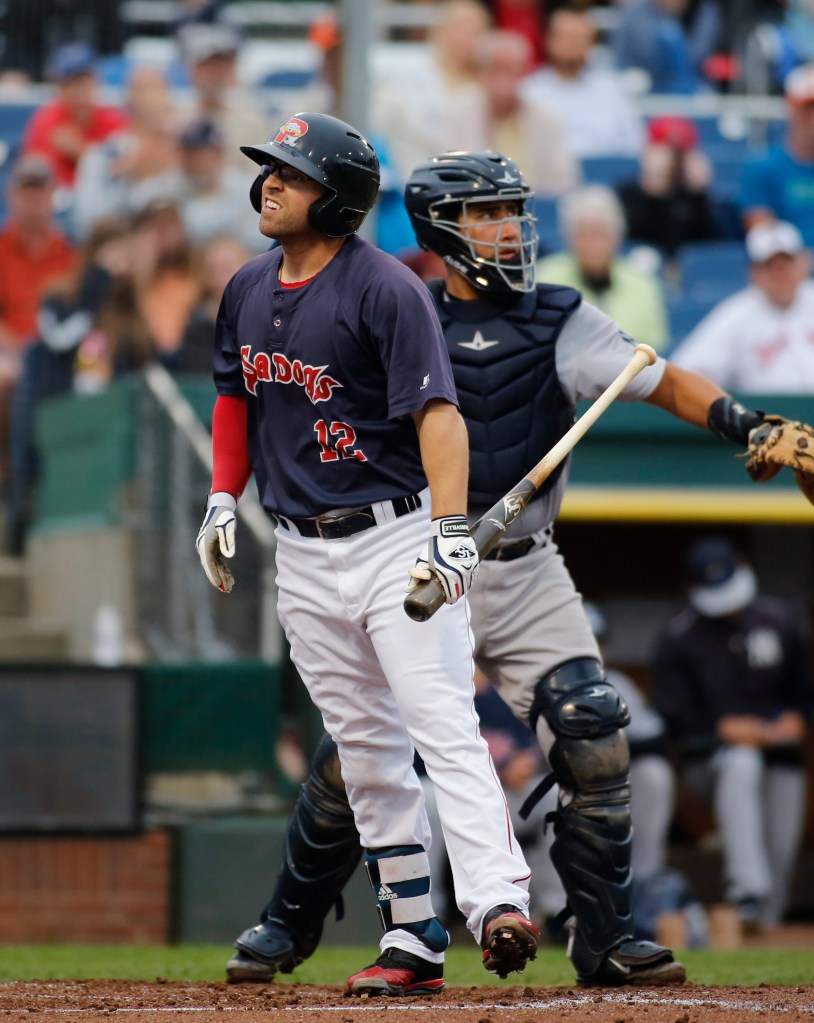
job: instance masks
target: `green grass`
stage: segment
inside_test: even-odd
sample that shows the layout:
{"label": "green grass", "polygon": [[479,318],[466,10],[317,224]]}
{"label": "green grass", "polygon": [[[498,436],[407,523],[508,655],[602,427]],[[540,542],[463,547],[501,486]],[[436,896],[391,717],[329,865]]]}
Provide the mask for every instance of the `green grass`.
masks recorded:
{"label": "green grass", "polygon": [[[228,946],[55,946],[1,946],[0,951],[0,981],[43,979],[115,978],[153,981],[159,977],[175,981],[224,981],[224,965],[229,953]],[[682,954],[691,982],[702,985],[720,984],[752,986],[762,983],[785,985],[812,984],[812,950],[766,949],[749,948],[730,952],[690,951]],[[533,987],[574,985],[574,975],[562,949],[544,949],[525,974],[501,981],[486,973],[480,965],[478,949],[461,945],[447,953],[446,977],[448,985],[503,986],[527,984]],[[323,947],[291,976],[279,976],[280,982],[312,984],[341,984],[351,972],[364,966],[375,957],[375,948]]]}

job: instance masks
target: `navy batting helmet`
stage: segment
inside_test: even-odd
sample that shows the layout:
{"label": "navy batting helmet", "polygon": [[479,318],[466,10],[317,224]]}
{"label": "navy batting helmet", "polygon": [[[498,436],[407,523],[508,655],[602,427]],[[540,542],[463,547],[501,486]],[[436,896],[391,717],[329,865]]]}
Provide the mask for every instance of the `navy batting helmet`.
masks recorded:
{"label": "navy batting helmet", "polygon": [[[333,116],[314,112],[302,112],[285,119],[263,144],[240,147],[242,152],[258,164],[265,165],[277,160],[294,168],[325,187],[327,193],[312,204],[309,210],[309,223],[317,230],[330,237],[344,237],[357,231],[375,201],[380,181],[378,158],[370,143],[353,127]],[[263,174],[254,180],[250,190],[252,206],[260,213]]]}
{"label": "navy batting helmet", "polygon": [[[423,248],[435,253],[479,290],[506,292],[528,292],[534,288],[534,269],[537,253],[537,237],[532,207],[534,195],[516,164],[511,160],[493,151],[444,153],[420,164],[412,173],[405,187],[405,204],[418,240]],[[471,204],[496,201],[517,202],[517,214],[495,223],[518,223],[520,230],[520,243],[516,258],[509,260],[499,257],[503,243],[499,231],[490,257],[483,257],[468,238],[459,218]],[[483,243],[478,242],[477,249],[483,251]]]}

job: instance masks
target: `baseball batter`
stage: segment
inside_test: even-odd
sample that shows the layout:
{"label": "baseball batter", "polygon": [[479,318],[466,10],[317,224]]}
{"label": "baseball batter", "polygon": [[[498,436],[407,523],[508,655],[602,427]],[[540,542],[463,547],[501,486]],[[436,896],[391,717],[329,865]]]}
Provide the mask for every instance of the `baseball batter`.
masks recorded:
{"label": "baseball batter", "polygon": [[[632,940],[630,795],[628,782],[627,707],[606,679],[596,643],[577,592],[551,534],[565,488],[568,469],[564,463],[514,523],[500,546],[484,560],[470,597],[478,663],[519,718],[535,731],[559,790],[552,857],[568,898],[569,955],[582,985],[682,983],[686,972],[666,947]],[[470,440],[469,513],[475,518],[515,485],[572,424],[576,400],[597,398],[629,361],[633,344],[612,321],[571,288],[534,284],[536,243],[530,191],[516,165],[495,153],[447,153],[418,166],[407,183],[405,201],[420,244],[446,260],[448,280],[429,285],[443,328]],[[352,824],[330,738],[321,742],[290,819],[280,877],[259,924],[240,935],[226,972],[231,981],[272,979],[277,969],[287,973],[316,948],[324,919],[359,860],[351,838]],[[634,378],[622,398],[648,401],[689,422],[742,445],[762,416],[742,407],[708,380],[660,360]]]}
{"label": "baseball batter", "polygon": [[[479,562],[465,516],[468,451],[446,347],[430,295],[408,268],[354,235],[378,193],[379,169],[375,152],[354,128],[328,115],[301,113],[284,122],[265,144],[242,148],[262,168],[250,192],[264,234],[281,244],[243,266],[227,285],[216,324],[214,375],[218,393],[213,422],[214,481],[196,546],[209,581],[227,592],[233,584],[226,560],[234,553],[235,504],[253,471],[264,508],[277,519],[278,608],[296,666],[337,747],[342,774],[385,930],[378,960],[349,980],[349,993],[431,993],[443,988],[443,958],[449,937],[432,909],[427,850],[431,837],[413,756],[418,749],[437,790],[440,813],[453,863],[456,900],[484,954],[485,966],[504,976],[534,958],[538,933],[527,917],[529,872],[516,840],[473,706],[472,643],[465,595]],[[410,565],[418,579],[437,574],[449,604],[427,627],[411,622],[402,609]]]}

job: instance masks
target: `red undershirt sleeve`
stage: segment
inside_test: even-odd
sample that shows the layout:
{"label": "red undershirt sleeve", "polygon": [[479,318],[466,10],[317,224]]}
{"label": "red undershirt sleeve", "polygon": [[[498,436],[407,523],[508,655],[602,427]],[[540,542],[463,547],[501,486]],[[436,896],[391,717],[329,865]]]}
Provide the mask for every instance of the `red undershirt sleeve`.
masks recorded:
{"label": "red undershirt sleeve", "polygon": [[213,468],[212,493],[224,492],[232,494],[236,499],[240,497],[252,474],[247,437],[247,398],[219,395],[216,400],[213,413],[212,431]]}

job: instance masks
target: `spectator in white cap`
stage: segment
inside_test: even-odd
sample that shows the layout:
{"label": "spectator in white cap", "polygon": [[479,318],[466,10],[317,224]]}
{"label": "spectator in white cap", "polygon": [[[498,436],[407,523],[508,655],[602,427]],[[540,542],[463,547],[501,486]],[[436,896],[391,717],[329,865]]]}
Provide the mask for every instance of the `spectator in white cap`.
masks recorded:
{"label": "spectator in white cap", "polygon": [[672,353],[671,361],[684,368],[704,375],[725,389],[743,393],[814,394],[814,346],[811,339],[814,320],[814,282],[809,277],[812,267],[811,256],[798,229],[788,222],[778,221],[756,224],[746,235],[746,248],[750,263],[750,283],[748,287],[725,299],[711,311]]}
{"label": "spectator in white cap", "polygon": [[101,142],[86,149],[78,165],[71,209],[72,234],[82,242],[86,239],[97,221],[105,217],[136,213],[157,197],[171,194],[180,156],[176,138],[176,109],[166,74],[160,68],[145,64],[134,67],[128,78],[124,105],[130,118],[129,125]]}
{"label": "spectator in white cap", "polygon": [[682,756],[682,777],[691,789],[710,796],[723,848],[725,899],[736,906],[746,931],[780,924],[785,914],[789,883],[801,839],[805,808],[804,742],[812,705],[812,683],[805,640],[789,608],[779,601],[758,595],[757,579],[751,566],[725,536],[707,536],[696,542],[687,553],[685,568],[689,598],[686,607],[666,625],[656,644],[652,667],[654,705],[662,714]]}
{"label": "spectator in white cap", "polygon": [[769,148],[765,154],[748,160],[744,165],[738,203],[746,230],[758,223],[778,219],[788,221],[798,227],[808,247],[814,247],[814,111],[814,64],[804,64],[794,69],[786,78],[784,87],[788,119],[787,134],[783,144]]}
{"label": "spectator in white cap", "polygon": [[239,148],[247,139],[267,137],[269,127],[269,119],[249,90],[240,82],[238,74],[238,61],[241,44],[240,34],[231,26],[224,24],[191,23],[178,31],[177,43],[192,89],[191,101],[182,112],[182,119],[186,122],[210,121],[216,124],[224,139],[224,151],[229,163],[246,173],[246,160]]}

